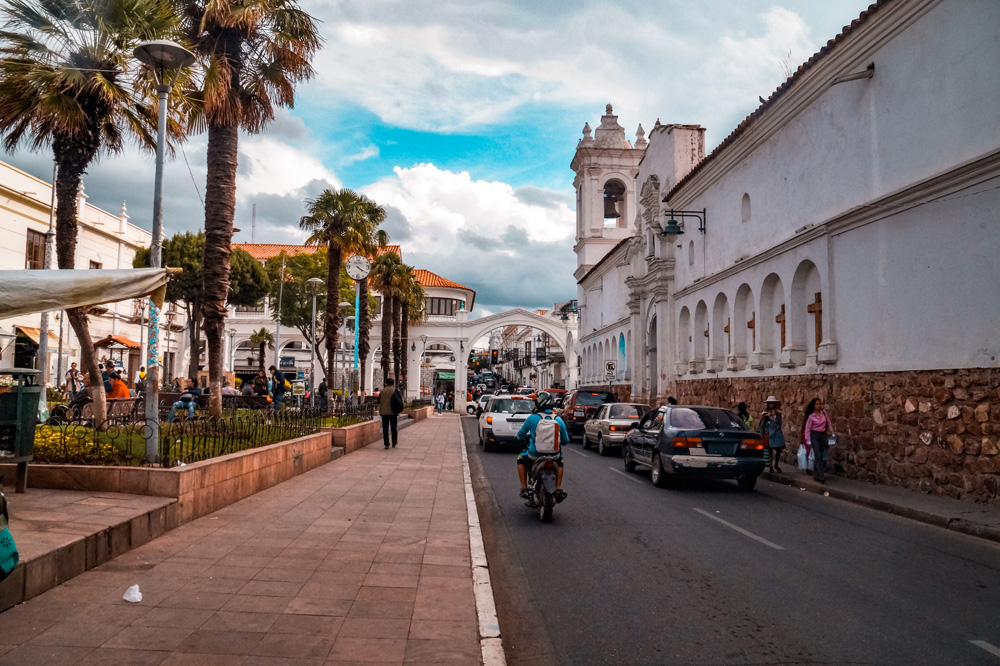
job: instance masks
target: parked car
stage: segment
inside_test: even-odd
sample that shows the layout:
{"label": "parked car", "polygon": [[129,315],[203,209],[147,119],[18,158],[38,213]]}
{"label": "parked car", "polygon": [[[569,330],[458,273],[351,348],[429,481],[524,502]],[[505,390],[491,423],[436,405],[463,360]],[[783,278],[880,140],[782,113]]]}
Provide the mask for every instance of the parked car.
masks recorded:
{"label": "parked car", "polygon": [[480,443],[485,451],[490,452],[498,445],[515,444],[517,434],[529,415],[533,413],[535,406],[534,401],[522,396],[499,395],[491,397],[479,418],[478,428]]}
{"label": "parked car", "polygon": [[560,409],[558,415],[562,417],[566,425],[570,438],[582,437],[584,432],[584,423],[596,412],[597,408],[606,403],[614,401],[614,397],[609,391],[580,389],[574,389],[567,394]]}
{"label": "parked car", "polygon": [[489,393],[483,393],[476,401],[467,405],[467,413],[478,417],[482,412],[489,399],[493,397],[493,394]]}
{"label": "parked car", "polygon": [[515,395],[528,396],[535,395],[536,391],[533,387],[528,386],[517,388],[514,392]]}
{"label": "parked car", "polygon": [[611,403],[600,406],[591,418],[584,423],[583,447],[588,450],[592,443],[596,443],[600,455],[604,456],[609,454],[612,448],[619,450],[633,424],[637,422],[650,411],[650,405],[631,403]]}
{"label": "parked car", "polygon": [[650,467],[653,485],[664,487],[671,478],[683,476],[736,479],[742,491],[752,490],[765,467],[763,439],[760,435],[749,430],[740,418],[730,410],[717,407],[668,405],[649,412],[638,422],[628,434],[623,445],[623,458],[626,471],[633,472],[638,464]]}

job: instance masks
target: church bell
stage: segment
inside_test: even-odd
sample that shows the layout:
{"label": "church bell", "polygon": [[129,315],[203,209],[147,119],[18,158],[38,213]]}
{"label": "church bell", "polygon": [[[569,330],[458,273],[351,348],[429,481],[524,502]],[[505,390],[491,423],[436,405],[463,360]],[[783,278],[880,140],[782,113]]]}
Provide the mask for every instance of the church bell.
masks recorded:
{"label": "church bell", "polygon": [[610,194],[606,194],[604,200],[604,219],[619,218],[621,216],[617,209],[618,199],[616,196]]}

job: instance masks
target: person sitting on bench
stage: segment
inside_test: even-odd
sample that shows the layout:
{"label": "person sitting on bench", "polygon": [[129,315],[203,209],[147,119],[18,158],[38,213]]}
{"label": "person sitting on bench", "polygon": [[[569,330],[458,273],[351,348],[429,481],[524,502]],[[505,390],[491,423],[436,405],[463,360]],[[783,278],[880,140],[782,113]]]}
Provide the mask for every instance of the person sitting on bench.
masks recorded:
{"label": "person sitting on bench", "polygon": [[168,414],[168,421],[174,421],[175,417],[175,412],[179,409],[187,408],[189,420],[194,418],[195,409],[197,402],[197,396],[201,395],[201,391],[195,384],[194,379],[190,378],[185,380],[186,385],[184,390],[180,396],[178,401],[173,404]]}

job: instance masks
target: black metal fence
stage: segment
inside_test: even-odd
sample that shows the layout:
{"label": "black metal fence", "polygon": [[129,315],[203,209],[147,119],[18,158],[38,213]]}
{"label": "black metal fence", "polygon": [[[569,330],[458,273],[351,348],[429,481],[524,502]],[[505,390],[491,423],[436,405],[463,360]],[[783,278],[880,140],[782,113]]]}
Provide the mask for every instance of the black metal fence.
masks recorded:
{"label": "black metal fence", "polygon": [[95,428],[89,423],[48,423],[36,429],[34,457],[37,462],[121,466],[154,465],[167,467],[194,462],[267,445],[318,432],[323,415],[318,410],[303,409],[271,410],[239,412],[219,419],[209,418],[191,420],[161,421],[157,447],[158,460],[154,462],[146,459],[145,444],[151,430],[144,419],[123,422],[117,419],[109,419]]}

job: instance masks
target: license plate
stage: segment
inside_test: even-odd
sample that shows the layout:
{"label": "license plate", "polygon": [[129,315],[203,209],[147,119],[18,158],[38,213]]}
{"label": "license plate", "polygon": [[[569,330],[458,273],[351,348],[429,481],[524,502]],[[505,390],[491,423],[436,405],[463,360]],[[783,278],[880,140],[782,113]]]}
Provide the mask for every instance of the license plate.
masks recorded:
{"label": "license plate", "polygon": [[574,410],[574,416],[581,417],[583,417],[585,414],[584,410],[580,409],[576,409],[578,410]]}

